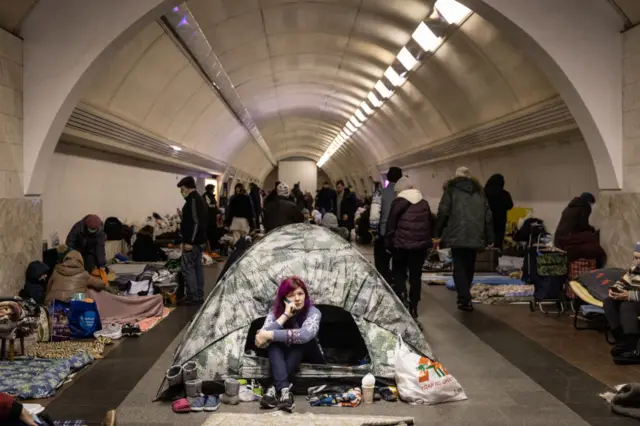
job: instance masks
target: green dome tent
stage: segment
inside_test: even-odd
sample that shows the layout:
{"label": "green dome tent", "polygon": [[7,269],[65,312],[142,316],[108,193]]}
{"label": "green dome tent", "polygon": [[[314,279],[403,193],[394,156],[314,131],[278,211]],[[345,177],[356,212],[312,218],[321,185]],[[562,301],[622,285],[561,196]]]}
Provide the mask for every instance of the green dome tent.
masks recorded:
{"label": "green dome tent", "polygon": [[[286,277],[294,275],[301,277],[307,284],[311,299],[323,314],[320,330],[319,340],[328,359],[325,365],[302,364],[297,377],[314,380],[320,383],[329,378],[360,378],[369,372],[381,379],[394,379],[396,350],[399,336],[414,353],[435,360],[420,330],[391,288],[355,247],[327,229],[309,224],[295,224],[276,229],[252,247],[226,272],[191,323],[174,355],[173,365],[181,365],[194,360],[199,366],[201,379],[206,380],[218,380],[229,377],[251,379],[262,379],[270,376],[269,361],[253,345],[256,330],[260,328],[273,303],[279,283]],[[344,358],[332,363],[331,357]]]}

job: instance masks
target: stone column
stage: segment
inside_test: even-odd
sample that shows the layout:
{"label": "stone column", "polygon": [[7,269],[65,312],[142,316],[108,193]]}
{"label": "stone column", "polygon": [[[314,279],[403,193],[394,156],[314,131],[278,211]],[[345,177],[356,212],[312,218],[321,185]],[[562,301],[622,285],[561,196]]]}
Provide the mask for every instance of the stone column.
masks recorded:
{"label": "stone column", "polygon": [[26,268],[30,261],[40,259],[42,251],[42,207],[39,197],[24,198],[23,193],[23,175],[22,82],[23,78],[22,61],[22,41],[4,30],[0,29],[0,296],[15,296],[24,283]]}
{"label": "stone column", "polygon": [[628,267],[631,259],[631,253],[636,242],[640,240],[640,27],[636,27],[624,33],[623,84],[624,175],[624,190],[619,192],[601,192],[594,210],[593,220],[595,225],[601,229],[601,242],[609,256],[609,265],[613,266]]}

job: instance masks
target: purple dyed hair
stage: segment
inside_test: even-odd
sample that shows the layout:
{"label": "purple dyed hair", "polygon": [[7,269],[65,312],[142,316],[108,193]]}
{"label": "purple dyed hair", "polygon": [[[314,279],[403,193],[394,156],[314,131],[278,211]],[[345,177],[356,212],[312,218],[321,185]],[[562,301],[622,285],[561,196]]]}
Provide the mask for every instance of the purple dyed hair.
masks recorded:
{"label": "purple dyed hair", "polygon": [[285,304],[284,300],[287,295],[298,288],[301,288],[305,294],[305,300],[303,309],[296,315],[303,322],[306,317],[308,312],[312,304],[309,295],[307,287],[303,280],[295,275],[284,279],[279,286],[276,298],[273,307],[273,311],[276,319],[280,317],[285,311]]}

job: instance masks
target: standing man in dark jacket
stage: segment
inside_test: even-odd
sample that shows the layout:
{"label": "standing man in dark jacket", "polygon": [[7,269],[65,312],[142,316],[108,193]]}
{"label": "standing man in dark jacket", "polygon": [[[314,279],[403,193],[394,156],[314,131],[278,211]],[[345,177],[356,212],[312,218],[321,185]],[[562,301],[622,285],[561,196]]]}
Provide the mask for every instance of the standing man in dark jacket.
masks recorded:
{"label": "standing man in dark jacket", "polygon": [[355,213],[357,209],[357,201],[355,195],[347,188],[342,180],[339,180],[336,184],[336,200],[335,204],[336,208],[336,215],[339,221],[340,227],[345,227],[351,232],[355,224]]}
{"label": "standing man in dark jacket", "polygon": [[294,202],[290,200],[290,191],[288,186],[283,181],[278,185],[277,192],[277,198],[269,204],[265,206],[264,221],[265,232],[269,232],[272,230],[285,225],[304,222],[304,217],[301,210]]}
{"label": "standing man in dark jacket", "polygon": [[392,255],[386,244],[387,223],[392,203],[396,196],[395,187],[396,183],[402,176],[402,170],[397,167],[391,167],[387,174],[388,186],[380,191],[377,191],[372,200],[370,220],[372,229],[376,235],[376,239],[374,243],[374,261],[376,269],[388,283],[392,283],[392,276],[390,266]]}
{"label": "standing man in dark jacket", "polygon": [[418,316],[418,305],[420,298],[422,282],[422,268],[426,259],[428,250],[432,244],[432,238],[433,220],[430,207],[427,201],[423,199],[422,194],[407,177],[402,177],[394,187],[398,195],[392,202],[386,229],[387,246],[393,251],[393,258],[394,290],[400,299],[406,302],[406,280],[408,271],[410,287],[408,304],[410,313],[415,320]]}
{"label": "standing man in dark jacket", "polygon": [[82,255],[84,261],[85,269],[91,274],[95,267],[105,270],[107,262],[105,247],[106,239],[106,235],[103,230],[103,222],[97,215],[91,214],[85,217],[74,225],[67,236],[66,243],[69,249],[79,251]]}
{"label": "standing man in dark jacket", "polygon": [[256,228],[260,226],[263,211],[262,204],[262,198],[260,192],[260,188],[254,183],[250,183],[250,192],[249,194],[253,205],[255,216],[255,222]]}
{"label": "standing man in dark jacket", "polygon": [[335,191],[331,188],[329,182],[324,181],[322,188],[319,191],[316,198],[316,209],[323,215],[330,212],[335,214],[335,201],[336,195]]}
{"label": "standing man in dark jacket", "polygon": [[207,239],[211,250],[215,250],[219,247],[218,238],[219,240],[217,221],[220,211],[218,207],[216,197],[214,192],[215,188],[211,183],[205,187],[205,193],[203,194],[203,198],[208,208],[207,213],[208,213],[207,230]]}
{"label": "standing man in dark jacket", "polygon": [[488,201],[492,214],[495,242],[495,246],[502,251],[503,247],[507,221],[507,212],[513,208],[514,206],[510,193],[504,189],[505,180],[502,174],[493,174],[488,180],[484,188],[485,195]]}
{"label": "standing man in dark jacket", "polygon": [[469,312],[473,310],[472,300],[470,290],[475,271],[475,264],[477,251],[494,244],[494,234],[491,210],[480,183],[472,177],[468,168],[460,167],[456,172],[456,177],[445,184],[438,211],[434,243],[439,244],[441,239],[443,245],[451,249],[453,261],[453,276],[458,296],[458,309]]}
{"label": "standing man in dark jacket", "polygon": [[200,304],[204,302],[204,272],[202,255],[206,241],[208,218],[208,208],[203,198],[198,194],[194,177],[186,176],[177,185],[185,201],[182,211],[181,233],[182,239],[182,248],[181,271],[185,282],[186,296],[181,305],[189,305]]}

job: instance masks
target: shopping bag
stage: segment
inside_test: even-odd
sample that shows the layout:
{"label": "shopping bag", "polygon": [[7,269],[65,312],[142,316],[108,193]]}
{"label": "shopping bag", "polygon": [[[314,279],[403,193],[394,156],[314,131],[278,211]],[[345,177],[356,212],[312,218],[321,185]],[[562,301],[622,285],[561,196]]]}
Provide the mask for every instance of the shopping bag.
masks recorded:
{"label": "shopping bag", "polygon": [[54,300],[51,304],[49,308],[51,330],[51,341],[53,342],[69,340],[71,335],[69,324],[69,317],[71,309],[70,303],[57,300]]}
{"label": "shopping bag", "polygon": [[90,302],[72,300],[70,304],[69,325],[70,335],[72,339],[82,339],[92,337],[94,332],[102,329],[101,321],[96,303],[94,301]]}
{"label": "shopping bag", "polygon": [[430,405],[439,403],[465,400],[467,397],[463,389],[456,379],[449,373],[445,367],[438,362],[412,352],[402,339],[398,337],[399,345],[396,351],[395,366],[395,376],[400,399],[414,405]]}

